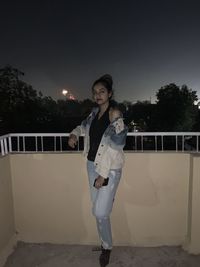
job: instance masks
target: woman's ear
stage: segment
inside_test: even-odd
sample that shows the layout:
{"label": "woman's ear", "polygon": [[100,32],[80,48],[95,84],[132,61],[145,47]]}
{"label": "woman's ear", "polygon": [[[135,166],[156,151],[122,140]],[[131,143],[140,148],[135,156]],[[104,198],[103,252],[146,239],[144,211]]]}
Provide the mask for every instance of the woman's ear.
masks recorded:
{"label": "woman's ear", "polygon": [[109,99],[111,99],[113,94],[113,92],[109,92],[108,97],[109,95]]}

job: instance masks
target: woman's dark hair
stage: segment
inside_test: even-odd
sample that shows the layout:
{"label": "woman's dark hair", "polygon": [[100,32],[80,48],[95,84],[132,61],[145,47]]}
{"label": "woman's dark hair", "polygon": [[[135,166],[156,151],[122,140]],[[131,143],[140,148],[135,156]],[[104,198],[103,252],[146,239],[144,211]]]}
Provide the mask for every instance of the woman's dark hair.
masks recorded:
{"label": "woman's dark hair", "polygon": [[125,108],[123,104],[121,103],[116,102],[115,100],[111,100],[110,103],[110,105],[109,105],[112,109],[117,110],[121,112],[123,115],[125,112]]}
{"label": "woman's dark hair", "polygon": [[95,86],[96,85],[100,83],[101,84],[108,90],[108,94],[109,93],[111,92],[112,94],[110,98],[111,99],[113,95],[113,80],[111,75],[107,74],[106,74],[102,76],[93,83],[92,88],[92,92]]}

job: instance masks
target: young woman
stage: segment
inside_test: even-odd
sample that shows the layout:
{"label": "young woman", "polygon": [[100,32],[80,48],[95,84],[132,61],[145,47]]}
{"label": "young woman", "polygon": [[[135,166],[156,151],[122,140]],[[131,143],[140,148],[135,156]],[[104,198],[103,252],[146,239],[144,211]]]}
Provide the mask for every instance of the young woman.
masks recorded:
{"label": "young woman", "polygon": [[84,145],[84,153],[87,157],[87,166],[92,204],[93,208],[92,209],[93,214],[96,218],[97,227],[101,243],[101,254],[99,260],[102,267],[108,265],[112,246],[112,237],[110,219],[110,215],[112,208],[115,195],[121,176],[124,159],[123,148],[125,144],[127,132],[127,127],[124,125],[121,112],[115,107],[111,107],[110,101],[113,94],[112,84],[113,85],[112,77],[110,75],[106,74],[94,82],[92,89],[93,97],[98,106],[99,107],[93,109],[90,115],[78,126],[72,131],[69,137],[68,143],[70,147],[74,148],[77,143],[79,136],[83,133],[85,134]]}

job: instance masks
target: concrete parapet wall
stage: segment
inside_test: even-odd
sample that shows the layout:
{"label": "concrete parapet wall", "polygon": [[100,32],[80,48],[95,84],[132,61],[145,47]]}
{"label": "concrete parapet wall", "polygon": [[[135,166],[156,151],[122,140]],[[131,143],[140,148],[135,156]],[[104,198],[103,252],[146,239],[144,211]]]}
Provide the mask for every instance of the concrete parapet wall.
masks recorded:
{"label": "concrete parapet wall", "polygon": [[[86,168],[86,161],[80,153],[54,154],[13,154],[0,159],[0,193],[0,253],[11,245],[16,230],[18,240],[37,243],[46,242],[64,244],[99,244],[95,221],[92,215]],[[199,204],[200,200],[200,157],[194,154],[178,153],[150,153],[125,153],[126,161],[118,191],[114,203],[113,211],[111,216],[114,244],[119,245],[142,246],[181,245],[191,253],[200,254],[200,237],[198,229],[200,222]]]}
{"label": "concrete parapet wall", "polygon": [[[41,154],[11,155],[11,163],[13,186],[13,195],[14,199],[16,228],[19,234],[20,240],[31,242],[71,243],[86,244],[98,244],[98,239],[96,229],[95,221],[91,213],[91,207],[85,163],[85,160],[80,153],[74,154]],[[171,245],[180,244],[184,243],[187,233],[188,199],[189,173],[190,155],[186,154],[166,153],[126,153],[126,163],[123,171],[123,175],[114,204],[112,215],[113,235],[115,244],[130,245],[153,246],[166,244]]]}
{"label": "concrete parapet wall", "polygon": [[8,157],[4,157],[0,158],[0,266],[4,266],[3,265],[7,257],[12,250],[12,248],[15,243],[14,241],[15,237],[15,225],[14,220],[13,199],[12,190],[11,179],[11,175],[9,157],[7,156]]}

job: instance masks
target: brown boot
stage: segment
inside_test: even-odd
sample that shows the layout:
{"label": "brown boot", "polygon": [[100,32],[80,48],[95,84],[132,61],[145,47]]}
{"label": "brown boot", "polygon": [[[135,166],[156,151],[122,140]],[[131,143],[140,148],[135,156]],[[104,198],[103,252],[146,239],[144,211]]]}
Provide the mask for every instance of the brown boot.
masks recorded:
{"label": "brown boot", "polygon": [[109,264],[110,255],[111,251],[110,249],[106,249],[102,248],[102,252],[99,258],[99,262],[101,267],[105,267],[106,266]]}

